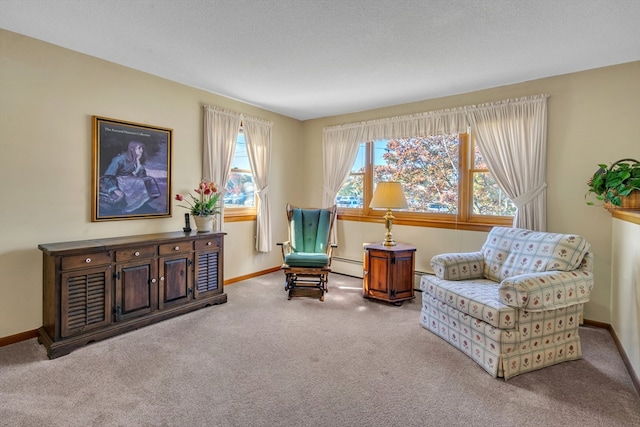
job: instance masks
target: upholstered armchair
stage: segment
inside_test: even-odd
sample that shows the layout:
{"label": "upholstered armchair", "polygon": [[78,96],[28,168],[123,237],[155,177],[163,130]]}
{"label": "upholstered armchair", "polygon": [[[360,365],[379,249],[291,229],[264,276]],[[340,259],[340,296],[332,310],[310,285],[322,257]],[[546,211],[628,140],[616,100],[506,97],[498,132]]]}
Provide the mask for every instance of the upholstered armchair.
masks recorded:
{"label": "upholstered armchair", "polygon": [[424,294],[420,322],[422,326],[436,334],[469,356],[493,376],[507,378],[562,362],[582,358],[579,328],[584,303],[588,301],[594,284],[592,269],[593,257],[588,251],[589,245],[583,236],[540,232],[516,228],[494,227],[479,252],[442,254],[432,258],[431,265],[436,275],[422,275],[420,286]]}

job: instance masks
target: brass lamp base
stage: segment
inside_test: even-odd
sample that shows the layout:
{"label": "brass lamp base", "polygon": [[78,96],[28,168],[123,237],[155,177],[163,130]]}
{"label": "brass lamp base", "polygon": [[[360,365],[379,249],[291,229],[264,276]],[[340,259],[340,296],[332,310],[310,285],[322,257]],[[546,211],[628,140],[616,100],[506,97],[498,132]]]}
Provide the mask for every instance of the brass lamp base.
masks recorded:
{"label": "brass lamp base", "polygon": [[395,218],[392,214],[391,209],[387,209],[387,212],[384,217],[385,221],[386,232],[385,235],[385,240],[381,243],[385,246],[394,246],[397,244],[395,240],[393,240],[391,231],[392,227],[392,220]]}

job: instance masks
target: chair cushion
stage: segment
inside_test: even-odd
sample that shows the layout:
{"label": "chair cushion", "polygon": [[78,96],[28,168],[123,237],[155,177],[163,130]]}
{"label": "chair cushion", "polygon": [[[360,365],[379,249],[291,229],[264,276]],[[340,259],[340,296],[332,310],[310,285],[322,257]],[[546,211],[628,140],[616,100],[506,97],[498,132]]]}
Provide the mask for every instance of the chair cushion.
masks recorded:
{"label": "chair cushion", "polygon": [[329,256],[325,253],[316,253],[298,252],[294,252],[285,256],[284,263],[292,267],[323,267],[329,264]]}
{"label": "chair cushion", "polygon": [[292,247],[294,252],[312,253],[317,252],[326,252],[329,239],[329,234],[331,223],[331,212],[326,209],[303,209],[297,208],[292,210],[290,229]]}
{"label": "chair cushion", "polygon": [[581,236],[577,235],[541,232],[517,228],[501,227],[494,227],[481,249],[484,254],[484,277],[493,281],[500,282],[506,278],[522,274],[550,271],[569,271],[577,269],[589,248],[587,241]]}
{"label": "chair cushion", "polygon": [[480,319],[497,328],[504,329],[511,329],[515,327],[516,317],[516,309],[501,302],[498,296],[498,291],[500,284],[486,279],[481,279],[462,281],[451,281],[440,279],[436,276],[422,275],[420,286],[424,294],[430,295],[443,303],[475,318]]}

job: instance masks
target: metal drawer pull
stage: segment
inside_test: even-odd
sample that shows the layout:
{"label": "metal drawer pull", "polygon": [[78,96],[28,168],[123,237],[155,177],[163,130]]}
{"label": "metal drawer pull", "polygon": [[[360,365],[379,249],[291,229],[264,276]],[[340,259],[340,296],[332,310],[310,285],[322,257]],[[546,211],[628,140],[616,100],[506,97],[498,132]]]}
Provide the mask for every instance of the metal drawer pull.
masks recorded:
{"label": "metal drawer pull", "polygon": [[179,246],[175,246],[174,249],[176,251],[178,251],[180,249]]}
{"label": "metal drawer pull", "polygon": [[88,263],[90,263],[92,261],[91,258],[86,258],[85,262]]}
{"label": "metal drawer pull", "polygon": [[136,257],[140,255],[140,252],[138,251],[137,250],[134,254]]}
{"label": "metal drawer pull", "polygon": [[211,246],[212,244],[213,243],[209,241],[205,244],[208,246]]}

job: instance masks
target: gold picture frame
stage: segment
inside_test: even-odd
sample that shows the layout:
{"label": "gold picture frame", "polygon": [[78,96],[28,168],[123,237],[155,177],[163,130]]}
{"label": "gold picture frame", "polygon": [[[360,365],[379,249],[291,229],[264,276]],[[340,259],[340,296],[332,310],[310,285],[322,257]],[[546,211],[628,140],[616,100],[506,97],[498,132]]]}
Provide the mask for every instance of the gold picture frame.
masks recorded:
{"label": "gold picture frame", "polygon": [[92,150],[92,222],[133,219],[162,218],[171,216],[171,175],[172,129],[96,116],[92,116],[93,145]]}

